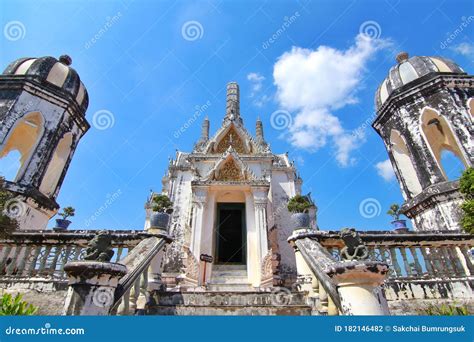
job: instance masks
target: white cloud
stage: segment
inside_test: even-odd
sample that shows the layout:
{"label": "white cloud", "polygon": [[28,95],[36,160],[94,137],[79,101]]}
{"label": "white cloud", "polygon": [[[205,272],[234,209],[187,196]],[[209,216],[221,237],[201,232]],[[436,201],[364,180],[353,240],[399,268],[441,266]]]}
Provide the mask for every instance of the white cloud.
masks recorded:
{"label": "white cloud", "polygon": [[345,129],[334,111],[358,102],[357,92],[362,86],[362,80],[366,73],[367,64],[377,51],[389,45],[388,41],[380,39],[373,39],[363,34],[358,34],[355,39],[355,43],[345,51],[326,46],[320,46],[314,50],[295,47],[281,56],[275,64],[273,72],[274,82],[277,87],[277,99],[281,107],[295,113],[293,124],[289,129],[288,140],[296,147],[314,151],[330,143],[335,152],[336,159],[341,166],[348,166],[356,160],[350,154],[364,142],[364,137],[355,135]]}
{"label": "white cloud", "polygon": [[375,166],[377,170],[377,172],[386,182],[391,181],[395,179],[395,176],[392,165],[389,159],[386,160],[381,162],[378,162]]}
{"label": "white cloud", "polygon": [[259,96],[259,93],[262,89],[265,78],[264,76],[258,73],[252,72],[247,75],[247,80],[249,80],[251,84],[251,92],[250,97],[254,99],[252,103],[258,107],[262,107],[264,104],[270,100],[269,96],[264,94]]}
{"label": "white cloud", "polygon": [[463,43],[462,43],[453,47],[452,50],[453,50],[458,53],[469,58],[474,58],[474,44],[465,42]]}

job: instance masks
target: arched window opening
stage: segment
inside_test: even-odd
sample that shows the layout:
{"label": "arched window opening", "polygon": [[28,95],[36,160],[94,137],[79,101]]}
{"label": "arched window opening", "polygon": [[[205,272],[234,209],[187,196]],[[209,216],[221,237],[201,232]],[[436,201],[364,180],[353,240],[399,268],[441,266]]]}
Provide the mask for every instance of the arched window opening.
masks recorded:
{"label": "arched window opening", "polygon": [[446,149],[441,152],[441,163],[444,170],[446,176],[448,180],[452,181],[453,180],[459,179],[465,168],[463,163],[454,153]]}
{"label": "arched window opening", "polygon": [[[32,112],[19,119],[11,131],[4,143],[0,147],[0,160],[4,163],[8,163],[8,160],[12,161],[14,157],[19,161],[15,163],[9,163],[9,172],[8,170],[9,177],[5,174],[5,179],[14,181],[17,180],[26,166],[28,161],[33,153],[44,131],[44,119],[40,112]],[[3,171],[3,165],[0,170]],[[14,154],[10,156],[11,152]],[[13,165],[17,166],[15,169]]]}
{"label": "arched window opening", "polygon": [[472,98],[468,100],[468,104],[469,112],[472,117],[474,117],[474,98]]}
{"label": "arched window opening", "polygon": [[446,150],[451,152],[460,160],[463,165],[463,169],[468,166],[464,157],[452,131],[444,117],[440,116],[433,109],[424,109],[421,118],[422,131],[423,131],[426,142],[430,148],[443,174],[448,181],[449,178],[447,173],[451,166],[445,166],[442,160],[442,152]]}
{"label": "arched window opening", "polygon": [[20,158],[21,160],[21,154],[18,150],[14,150],[4,157],[0,159],[0,176],[4,177],[5,180],[11,181],[15,181],[18,171],[21,166]]}
{"label": "arched window opening", "polygon": [[40,186],[40,191],[46,195],[49,196],[53,195],[71,151],[72,143],[72,133],[66,133],[63,137],[59,142],[49,164]]}
{"label": "arched window opening", "polygon": [[407,187],[412,196],[416,196],[418,194],[422,192],[422,187],[420,183],[411,159],[410,154],[405,142],[398,131],[392,129],[390,137],[390,141],[392,149],[392,154],[395,160],[401,176]]}

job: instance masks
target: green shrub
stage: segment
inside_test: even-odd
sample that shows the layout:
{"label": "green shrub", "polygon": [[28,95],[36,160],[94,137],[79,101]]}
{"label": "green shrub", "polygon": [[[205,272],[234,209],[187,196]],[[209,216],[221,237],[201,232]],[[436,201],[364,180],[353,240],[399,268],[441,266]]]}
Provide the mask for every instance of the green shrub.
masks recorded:
{"label": "green shrub", "polygon": [[37,312],[38,308],[22,300],[22,295],[18,294],[14,297],[10,294],[4,294],[1,298],[0,305],[0,316],[11,316],[16,315],[14,316],[27,315],[33,315]]}
{"label": "green shrub", "polygon": [[422,313],[426,315],[435,316],[462,316],[469,315],[469,312],[466,306],[453,304],[447,304],[435,305],[431,304],[426,308],[424,309]]}
{"label": "green shrub", "polygon": [[158,212],[163,212],[170,213],[172,212],[173,202],[171,201],[167,195],[159,194],[161,195],[155,195],[153,198],[154,207],[153,205],[153,211]]}
{"label": "green shrub", "polygon": [[307,196],[297,195],[295,196],[289,200],[287,207],[290,212],[295,213],[307,213],[309,209],[313,206]]}
{"label": "green shrub", "polygon": [[73,217],[75,214],[75,209],[72,207],[68,206],[68,207],[63,208],[62,212],[58,213],[59,217],[60,216],[65,220],[66,220],[70,217]]}
{"label": "green shrub", "polygon": [[471,234],[474,234],[474,168],[467,168],[463,173],[460,179],[460,192],[465,196],[465,200],[461,206],[463,213],[461,221],[462,226],[465,231]]}
{"label": "green shrub", "polygon": [[401,215],[402,215],[400,207],[398,204],[392,204],[387,212],[388,215],[392,216],[395,221],[399,220]]}

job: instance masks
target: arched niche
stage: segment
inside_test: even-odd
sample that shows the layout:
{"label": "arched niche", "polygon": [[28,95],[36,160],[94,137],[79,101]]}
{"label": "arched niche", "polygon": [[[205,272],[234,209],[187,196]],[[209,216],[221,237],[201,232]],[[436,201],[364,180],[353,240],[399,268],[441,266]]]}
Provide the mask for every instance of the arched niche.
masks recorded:
{"label": "arched niche", "polygon": [[474,117],[474,98],[470,98],[467,103],[469,110],[470,115],[473,117]]}
{"label": "arched niche", "polygon": [[29,161],[35,150],[37,145],[43,134],[44,130],[44,118],[40,112],[31,112],[18,119],[5,140],[0,147],[0,158],[2,159],[8,156],[11,152],[16,151],[17,155],[19,152],[19,163],[17,163],[17,170],[11,173],[16,175],[7,180],[16,181],[24,171]]}
{"label": "arched niche", "polygon": [[450,126],[444,117],[438,114],[434,109],[428,108],[424,108],[421,117],[421,128],[424,138],[440,168],[444,176],[447,180],[449,179],[446,172],[447,165],[443,165],[442,155],[445,150],[452,152],[463,164],[464,168],[468,165]]}
{"label": "arched niche", "polygon": [[390,136],[390,142],[392,154],[398,168],[400,175],[404,182],[408,190],[411,194],[411,196],[415,196],[422,192],[422,187],[419,181],[415,168],[414,168],[411,156],[406,144],[405,141],[397,130],[392,130]]}
{"label": "arched niche", "polygon": [[66,133],[59,142],[49,163],[47,169],[40,186],[40,191],[44,194],[48,196],[53,195],[57,185],[70,154],[72,146],[73,138],[72,133]]}
{"label": "arched niche", "polygon": [[441,152],[441,163],[443,167],[445,173],[448,180],[452,181],[453,180],[459,179],[462,174],[463,170],[465,169],[464,165],[460,159],[452,152],[446,149]]}

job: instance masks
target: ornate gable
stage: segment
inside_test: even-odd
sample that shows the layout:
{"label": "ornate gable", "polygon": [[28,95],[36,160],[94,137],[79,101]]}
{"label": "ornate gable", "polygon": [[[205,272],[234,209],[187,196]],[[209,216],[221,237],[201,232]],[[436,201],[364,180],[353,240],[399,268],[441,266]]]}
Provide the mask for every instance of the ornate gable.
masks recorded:
{"label": "ornate gable", "polygon": [[207,175],[204,180],[207,181],[249,181],[256,180],[256,176],[248,167],[239,157],[235,150],[230,146],[225,152],[220,159],[216,162],[214,166]]}
{"label": "ornate gable", "polygon": [[230,146],[238,153],[244,154],[245,153],[249,153],[249,144],[243,141],[241,137],[237,131],[234,127],[234,125],[230,125],[229,129],[220,137],[220,141],[216,144],[214,148],[214,152],[220,153],[224,153]]}

